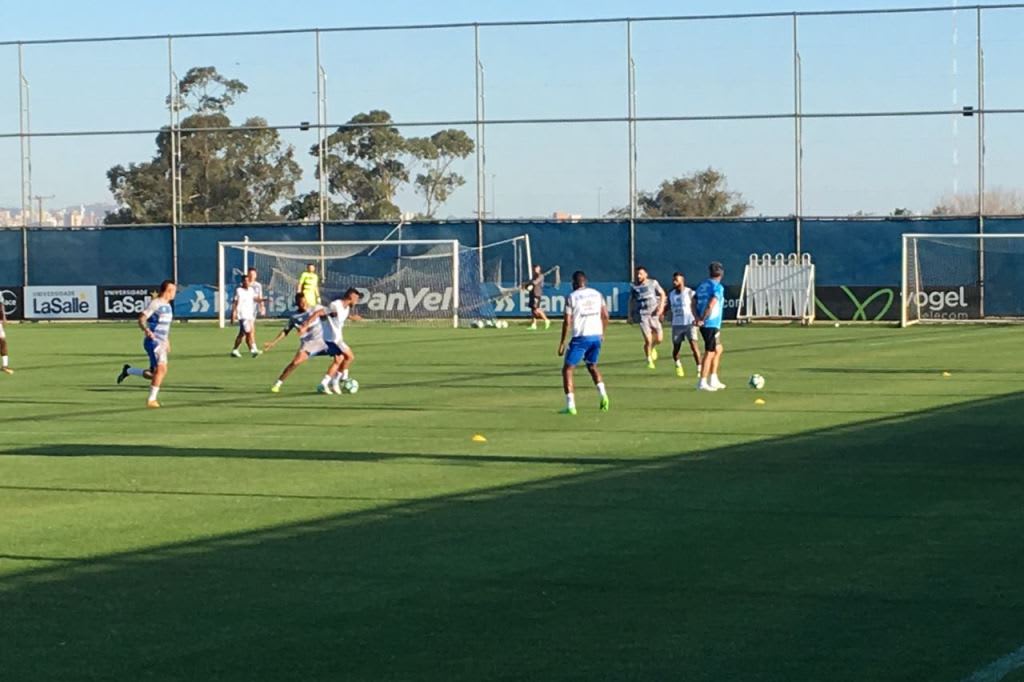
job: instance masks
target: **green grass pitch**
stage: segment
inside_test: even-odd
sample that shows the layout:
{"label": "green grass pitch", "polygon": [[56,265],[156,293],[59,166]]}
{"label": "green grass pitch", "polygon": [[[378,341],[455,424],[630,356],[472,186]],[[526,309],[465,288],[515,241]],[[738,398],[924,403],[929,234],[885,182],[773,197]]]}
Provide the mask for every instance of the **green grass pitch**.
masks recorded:
{"label": "green grass pitch", "polygon": [[[204,325],[174,326],[172,362],[159,411],[146,411],[144,381],[113,382],[123,361],[142,362],[140,333],[129,325],[9,325],[13,376],[0,376],[0,680],[960,680],[1024,643],[1024,328],[726,328],[722,378],[730,388],[718,394],[696,394],[689,361],[686,380],[674,377],[665,346],[656,372],[644,368],[637,329],[613,325],[602,358],[613,411],[601,414],[586,372],[578,371],[578,417],[563,417],[556,331],[419,329],[352,325],[347,335],[358,356],[353,372],[363,388],[355,397],[314,395],[325,361],[316,359],[299,370],[277,396],[268,389],[295,347],[292,338],[259,359],[227,357],[233,333]],[[744,386],[754,371],[768,379],[760,394]],[[263,323],[259,336],[266,341],[278,326]]]}

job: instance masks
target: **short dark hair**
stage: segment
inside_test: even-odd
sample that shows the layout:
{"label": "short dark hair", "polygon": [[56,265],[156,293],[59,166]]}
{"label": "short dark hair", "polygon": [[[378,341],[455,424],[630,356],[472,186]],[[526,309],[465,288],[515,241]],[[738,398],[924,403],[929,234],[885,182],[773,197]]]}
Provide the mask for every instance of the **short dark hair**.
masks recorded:
{"label": "short dark hair", "polygon": [[354,294],[361,299],[362,296],[361,292],[356,288],[350,286],[344,293],[342,298],[347,298]]}
{"label": "short dark hair", "polygon": [[297,306],[303,301],[305,297],[303,293],[299,292],[295,294],[294,301],[296,306]]}
{"label": "short dark hair", "polygon": [[158,291],[158,295],[161,295],[165,293],[169,287],[175,284],[174,279],[165,279],[160,285]]}
{"label": "short dark hair", "polygon": [[709,273],[712,278],[722,276],[724,273],[724,268],[722,264],[718,261],[714,261],[709,264]]}
{"label": "short dark hair", "polygon": [[685,279],[685,274],[679,271],[677,271],[673,273],[673,278],[677,277],[677,276],[682,278]]}
{"label": "short dark hair", "polygon": [[249,273],[257,272],[257,268],[253,267],[249,267],[247,271]]}
{"label": "short dark hair", "polygon": [[579,288],[585,285],[587,281],[587,276],[582,270],[578,270],[573,273],[572,278],[573,285],[575,288]]}
{"label": "short dark hair", "polygon": [[642,265],[637,265],[634,272],[638,272],[642,270],[645,272],[649,272],[648,271],[646,267]]}

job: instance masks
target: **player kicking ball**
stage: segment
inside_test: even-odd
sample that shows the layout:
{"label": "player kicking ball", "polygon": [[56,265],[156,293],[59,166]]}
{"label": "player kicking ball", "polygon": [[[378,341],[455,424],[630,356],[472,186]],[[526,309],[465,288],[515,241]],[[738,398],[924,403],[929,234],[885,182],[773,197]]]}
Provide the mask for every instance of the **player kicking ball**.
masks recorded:
{"label": "player kicking ball", "polygon": [[2,300],[0,300],[0,372],[10,375],[14,373],[14,370],[10,368],[9,364],[8,345],[5,333],[4,325],[7,321],[6,311]]}
{"label": "player kicking ball", "polygon": [[528,292],[529,300],[528,298],[532,321],[529,330],[536,330],[538,321],[543,321],[545,331],[550,328],[551,322],[542,308],[542,299],[544,284],[544,274],[540,265],[534,265],[531,280],[524,285],[524,289]]}
{"label": "player kicking ball", "polygon": [[173,313],[172,303],[176,293],[176,284],[171,280],[165,280],[160,286],[157,297],[153,298],[145,310],[139,315],[138,324],[144,335],[143,347],[149,358],[150,364],[148,369],[141,369],[125,364],[116,382],[120,384],[129,376],[141,376],[150,380],[150,390],[146,407],[154,409],[159,408],[158,395],[167,371],[169,355],[171,351],[169,336]]}
{"label": "player kicking ball", "polygon": [[252,285],[252,281],[248,274],[236,288],[232,302],[231,317],[232,324],[238,323],[240,329],[235,339],[231,357],[241,358],[240,346],[244,339],[253,358],[258,357],[261,353],[255,342],[255,322],[257,313],[258,299],[256,290]]}
{"label": "player kicking ball", "polygon": [[636,268],[634,282],[631,286],[630,310],[630,318],[638,320],[644,342],[643,347],[647,368],[653,370],[658,356],[656,346],[663,341],[663,330],[661,322],[666,304],[666,293],[657,280],[650,278],[646,269],[642,266]]}
{"label": "player kicking ball", "polygon": [[709,278],[700,284],[695,293],[695,308],[696,322],[700,329],[704,343],[705,351],[701,367],[700,378],[697,389],[701,391],[715,391],[725,389],[726,385],[719,380],[718,371],[722,354],[724,350],[721,343],[721,329],[725,298],[724,286],[720,283],[725,272],[720,262],[712,262],[709,266]]}
{"label": "player kicking ball", "polygon": [[[577,415],[574,388],[574,370],[581,360],[585,363],[600,396],[600,411],[608,411],[610,403],[605,384],[597,365],[609,317],[604,298],[597,290],[587,287],[587,276],[580,270],[573,274],[573,292],[566,298],[561,339],[557,354],[564,357],[562,373],[566,402],[562,414]],[[571,340],[567,341],[571,329],[572,333]]]}
{"label": "player kicking ball", "polygon": [[356,288],[348,288],[342,297],[331,302],[327,308],[321,308],[304,323],[304,327],[315,324],[319,318],[327,322],[324,330],[328,346],[337,352],[332,363],[317,389],[321,394],[343,394],[341,383],[349,381],[349,369],[355,358],[353,351],[343,340],[343,329],[346,321],[361,321],[362,317],[352,312],[355,306],[360,302],[361,294]]}
{"label": "player kicking ball", "polygon": [[272,387],[270,392],[279,393],[284,383],[293,371],[310,358],[322,355],[336,356],[337,348],[332,349],[324,339],[323,325],[318,322],[308,325],[310,318],[319,311],[324,309],[320,306],[310,306],[302,293],[297,293],[295,297],[297,312],[291,316],[285,328],[281,330],[275,339],[264,345],[264,350],[269,351],[294,330],[299,330],[300,346],[292,360],[284,369],[278,379]]}
{"label": "player kicking ball", "polygon": [[685,377],[685,372],[680,355],[683,342],[687,342],[696,364],[698,377],[701,370],[701,357],[697,342],[699,332],[695,324],[694,301],[694,291],[685,285],[685,278],[682,272],[674,272],[672,281],[673,287],[669,295],[669,303],[672,315],[672,328],[673,358],[675,365],[675,372],[678,377]]}

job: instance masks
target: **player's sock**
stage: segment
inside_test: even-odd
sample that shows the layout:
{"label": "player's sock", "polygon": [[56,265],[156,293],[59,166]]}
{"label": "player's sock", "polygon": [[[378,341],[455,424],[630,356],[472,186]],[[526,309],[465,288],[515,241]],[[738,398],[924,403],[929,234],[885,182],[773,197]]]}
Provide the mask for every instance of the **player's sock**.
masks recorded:
{"label": "player's sock", "polygon": [[145,370],[139,368],[129,367],[127,370],[127,374],[130,376],[144,376]]}
{"label": "player's sock", "polygon": [[603,381],[596,384],[596,388],[598,392],[601,397],[607,397],[607,391],[605,383]]}
{"label": "player's sock", "polygon": [[281,380],[279,378],[276,382],[275,380],[274,386],[275,388],[279,388],[284,385],[282,384],[285,383]]}
{"label": "player's sock", "polygon": [[156,402],[157,398],[160,388],[155,386],[151,386],[151,387],[148,399],[149,402]]}
{"label": "player's sock", "polygon": [[576,408],[575,402],[575,398],[574,393],[566,393],[566,409],[572,410]]}
{"label": "player's sock", "polygon": [[345,369],[341,372],[340,376],[340,380],[343,381],[347,381],[349,378],[349,369]]}
{"label": "player's sock", "polygon": [[551,321],[549,320],[545,320],[544,324],[545,328],[545,330],[550,329],[551,323]]}
{"label": "player's sock", "polygon": [[535,330],[537,329],[537,325],[535,321],[529,326],[530,331],[531,330]]}
{"label": "player's sock", "polygon": [[682,361],[678,359],[677,358],[674,362],[675,366],[678,367],[682,367]]}
{"label": "player's sock", "polygon": [[0,367],[7,368],[9,365],[9,356],[5,355],[1,356],[0,357]]}
{"label": "player's sock", "polygon": [[325,374],[323,378],[320,383],[320,384],[326,388],[329,384],[331,382],[332,378],[329,374]]}

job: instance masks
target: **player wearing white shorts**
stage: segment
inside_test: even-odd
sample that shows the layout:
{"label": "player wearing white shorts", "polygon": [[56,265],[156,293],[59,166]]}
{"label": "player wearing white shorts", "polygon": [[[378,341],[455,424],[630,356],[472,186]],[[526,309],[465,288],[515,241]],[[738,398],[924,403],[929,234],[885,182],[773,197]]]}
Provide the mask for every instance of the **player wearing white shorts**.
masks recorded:
{"label": "player wearing white shorts", "polygon": [[264,350],[269,351],[293,330],[299,330],[300,346],[292,360],[284,369],[278,379],[270,390],[275,393],[279,392],[284,382],[296,368],[310,358],[322,355],[336,355],[336,348],[332,349],[334,344],[329,344],[324,340],[323,325],[316,323],[307,326],[307,323],[314,314],[324,309],[320,306],[310,307],[302,293],[296,293],[295,302],[298,311],[290,317],[287,324],[272,341],[264,345]]}
{"label": "player wearing white shorts", "polygon": [[658,357],[656,347],[663,339],[663,331],[661,321],[664,314],[666,303],[666,293],[657,280],[649,277],[646,268],[642,266],[636,268],[634,282],[631,286],[630,311],[630,318],[638,322],[641,330],[644,342],[643,349],[648,369],[654,369]]}
{"label": "player wearing white shorts", "polygon": [[695,307],[694,291],[685,285],[685,278],[682,272],[674,272],[673,277],[673,287],[669,294],[669,303],[672,314],[672,329],[673,357],[677,377],[684,377],[685,373],[680,356],[680,351],[684,341],[687,341],[696,364],[698,376],[700,373],[701,357],[697,342],[699,334],[695,321],[694,305]]}
{"label": "player wearing white shorts", "polygon": [[[581,360],[585,363],[600,396],[599,408],[603,411],[609,410],[609,396],[597,365],[609,316],[604,297],[597,290],[587,287],[587,277],[581,270],[573,273],[573,292],[566,298],[561,339],[557,354],[564,357],[562,372],[566,403],[563,414],[577,415],[574,391],[574,368]],[[567,340],[571,329],[572,338]]]}
{"label": "player wearing white shorts", "polygon": [[247,343],[252,357],[257,357],[260,353],[255,340],[255,323],[257,311],[258,300],[255,289],[251,285],[251,279],[247,276],[241,280],[240,284],[236,289],[232,300],[231,319],[233,324],[237,323],[239,327],[231,353],[232,357],[241,358],[239,347],[244,339]]}
{"label": "player wearing white shorts", "polygon": [[157,295],[140,315],[137,323],[145,336],[143,346],[149,359],[149,369],[141,369],[125,364],[117,380],[118,385],[129,376],[141,376],[151,380],[147,408],[160,408],[157,397],[167,372],[168,358],[171,348],[169,337],[171,324],[173,317],[173,307],[172,303],[176,293],[176,284],[171,280],[165,280],[161,284]]}
{"label": "player wearing white shorts", "polygon": [[4,329],[4,325],[7,321],[6,312],[2,300],[0,300],[0,370],[5,374],[13,374],[13,370],[9,366],[8,346]]}
{"label": "player wearing white shorts", "polygon": [[359,302],[361,295],[356,288],[348,288],[341,298],[332,301],[327,307],[312,315],[305,325],[315,324],[317,319],[322,320],[326,342],[338,352],[317,390],[321,393],[329,393],[342,394],[341,383],[349,380],[349,369],[355,358],[353,351],[343,340],[343,329],[347,320],[359,321],[363,318],[352,312],[355,305]]}

